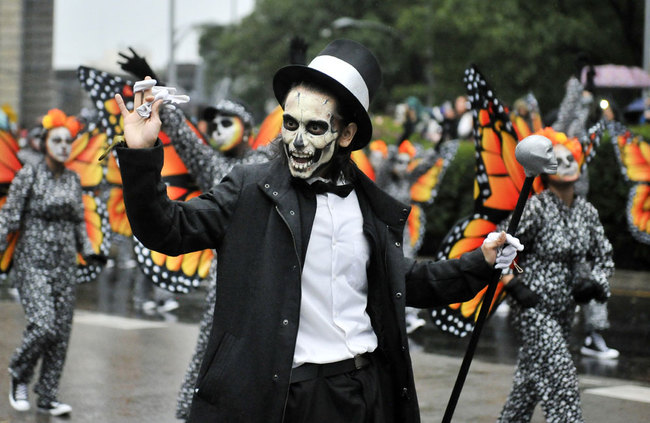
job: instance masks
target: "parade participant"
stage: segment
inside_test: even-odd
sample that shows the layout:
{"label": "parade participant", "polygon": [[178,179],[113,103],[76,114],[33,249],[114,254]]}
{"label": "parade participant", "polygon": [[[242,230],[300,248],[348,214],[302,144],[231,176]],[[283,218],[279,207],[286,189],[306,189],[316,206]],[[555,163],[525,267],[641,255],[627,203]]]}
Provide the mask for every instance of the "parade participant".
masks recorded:
{"label": "parade participant", "polygon": [[[163,145],[156,139],[160,129],[159,102],[154,102],[150,118],[128,110],[120,96],[115,96],[123,116],[126,144],[116,148],[120,162],[127,211],[135,236],[151,249],[173,255],[211,247],[219,252],[217,298],[208,348],[200,370],[189,420],[193,422],[217,421],[244,422],[288,421],[418,422],[419,415],[404,319],[405,305],[424,307],[469,299],[485,285],[484,277],[494,267],[508,267],[521,246],[516,239],[504,234],[456,260],[417,262],[402,255],[402,233],[409,209],[383,192],[358,170],[350,158],[350,151],[365,147],[373,132],[367,108],[382,78],[377,60],[364,46],[350,40],[337,40],[328,45],[308,66],[293,65],[279,69],[274,78],[274,92],[284,110],[280,154],[268,163],[237,167],[208,193],[184,202],[170,202],[160,178]],[[153,100],[150,91],[135,97],[134,107]]]}
{"label": "parade participant", "polygon": [[57,401],[58,387],[66,356],[76,296],[76,255],[79,251],[87,261],[101,260],[92,247],[85,227],[81,183],[78,175],[63,165],[71,153],[71,145],[81,125],[74,118],[57,109],[52,109],[42,120],[43,130],[44,159],[36,164],[27,164],[18,171],[11,184],[5,205],[0,210],[0,250],[5,250],[7,235],[12,232],[20,231],[13,258],[15,279],[27,322],[22,342],[11,358],[9,369],[11,380],[9,399],[13,408],[19,411],[29,410],[28,387],[39,359],[41,363],[40,377],[33,391],[39,396],[37,403],[38,411],[56,416],[71,413],[71,406]]}
{"label": "parade participant", "polygon": [[506,285],[510,307],[511,320],[521,343],[512,388],[499,418],[499,422],[527,422],[531,420],[536,404],[541,401],[547,422],[582,422],[577,372],[570,353],[568,339],[577,302],[583,303],[593,298],[603,303],[609,296],[608,279],[613,271],[612,246],[606,237],[596,209],[582,197],[576,195],[574,186],[579,177],[582,148],[577,138],[568,138],[562,133],[547,128],[541,133],[552,141],[558,164],[557,175],[542,175],[546,189],[529,199],[524,209],[516,235],[527,247],[520,255],[518,265],[525,270]]}
{"label": "parade participant", "polygon": [[[572,76],[567,82],[565,95],[561,103],[557,119],[553,124],[553,129],[564,133],[569,137],[575,137],[588,140],[586,127],[592,110],[593,102],[593,94],[580,82],[576,76]],[[584,328],[583,337],[583,343],[581,347],[581,354],[591,357],[606,359],[612,359],[619,357],[619,351],[608,346],[601,332],[610,327],[608,315],[607,302],[598,302],[593,300],[579,306]],[[574,187],[576,194],[586,198],[589,190],[589,175],[585,164]]]}
{"label": "parade participant", "polygon": [[[416,157],[416,148],[410,141],[406,140],[400,143],[396,151],[392,151],[387,158],[375,172],[377,185],[394,198],[404,204],[411,204],[411,187],[417,180],[421,176],[431,168],[439,156],[433,148],[420,155],[421,160],[418,165],[411,169],[410,164]],[[426,321],[418,316],[419,310],[413,307],[406,307],[406,317],[407,333],[412,333],[419,328],[425,325]],[[405,257],[415,258],[419,246],[412,243],[411,236],[408,226],[405,226],[403,234],[403,252]]]}
{"label": "parade participant", "polygon": [[[270,150],[264,147],[254,150],[249,147],[249,138],[252,132],[253,118],[246,106],[234,100],[224,99],[204,110],[203,117],[207,123],[206,130],[209,145],[199,142],[197,136],[185,122],[185,117],[180,109],[162,108],[161,113],[162,128],[169,137],[176,151],[203,192],[209,192],[235,165],[265,162],[272,156]],[[210,284],[207,291],[206,302],[199,328],[199,335],[196,347],[182,383],[177,400],[176,417],[187,421],[200,366],[204,356],[211,330],[216,297],[216,274],[212,266],[210,274]]]}

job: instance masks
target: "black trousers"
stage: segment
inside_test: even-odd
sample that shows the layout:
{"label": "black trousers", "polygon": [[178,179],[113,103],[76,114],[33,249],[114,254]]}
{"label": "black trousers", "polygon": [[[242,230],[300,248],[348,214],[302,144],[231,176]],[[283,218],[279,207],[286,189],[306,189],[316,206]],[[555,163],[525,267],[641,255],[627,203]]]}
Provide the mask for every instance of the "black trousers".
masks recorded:
{"label": "black trousers", "polygon": [[381,367],[374,358],[370,365],[359,370],[328,377],[320,377],[302,382],[291,384],[283,423],[390,423],[394,421],[391,404],[385,403],[383,398],[392,398],[392,396],[385,396],[383,390],[390,389],[382,382]]}

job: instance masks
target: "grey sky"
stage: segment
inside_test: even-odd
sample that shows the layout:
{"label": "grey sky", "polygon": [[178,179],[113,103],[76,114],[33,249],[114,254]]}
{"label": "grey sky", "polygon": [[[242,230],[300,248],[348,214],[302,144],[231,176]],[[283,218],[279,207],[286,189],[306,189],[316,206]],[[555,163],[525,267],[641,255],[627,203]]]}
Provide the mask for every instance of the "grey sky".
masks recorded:
{"label": "grey sky", "polygon": [[[53,65],[55,69],[74,69],[80,65],[92,66],[108,71],[115,71],[119,69],[115,62],[119,59],[118,51],[128,51],[127,47],[132,46],[140,55],[144,55],[154,69],[164,68],[169,61],[169,14],[170,0],[55,0]],[[227,23],[235,19],[239,19],[251,12],[255,0],[175,0],[175,24],[178,43],[175,55],[176,63],[196,62],[198,58],[198,33],[191,26],[203,23]]]}

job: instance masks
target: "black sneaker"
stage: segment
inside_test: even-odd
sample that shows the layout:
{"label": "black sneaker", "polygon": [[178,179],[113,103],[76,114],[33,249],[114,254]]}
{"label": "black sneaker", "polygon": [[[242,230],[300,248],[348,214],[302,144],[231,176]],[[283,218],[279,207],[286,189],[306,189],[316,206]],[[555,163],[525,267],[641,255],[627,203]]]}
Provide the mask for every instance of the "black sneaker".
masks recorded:
{"label": "black sneaker", "polygon": [[30,404],[28,398],[28,385],[24,383],[21,383],[12,377],[11,380],[11,384],[9,393],[9,397],[10,405],[17,411],[28,411],[30,408]]}
{"label": "black sneaker", "polygon": [[67,404],[61,403],[57,401],[51,401],[45,405],[41,404],[38,404],[38,412],[48,414],[52,416],[59,416],[63,415],[70,414],[72,410],[71,406]]}
{"label": "black sneaker", "polygon": [[582,355],[593,357],[601,359],[613,359],[619,357],[619,351],[615,349],[610,348],[606,345],[605,341],[601,335],[596,332],[594,332],[586,337],[583,345],[580,350]]}

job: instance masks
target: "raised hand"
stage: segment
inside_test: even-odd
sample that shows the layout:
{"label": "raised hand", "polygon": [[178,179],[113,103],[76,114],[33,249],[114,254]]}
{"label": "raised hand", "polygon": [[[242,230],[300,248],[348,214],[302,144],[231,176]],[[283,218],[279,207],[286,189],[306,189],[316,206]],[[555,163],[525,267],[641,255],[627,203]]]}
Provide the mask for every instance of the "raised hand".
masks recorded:
{"label": "raised hand", "polygon": [[[135,110],[129,111],[120,95],[116,94],[115,98],[120,109],[124,123],[124,138],[129,148],[149,148],[153,146],[157,138],[160,131],[161,125],[159,114],[159,109],[163,101],[159,99],[152,104],[151,115],[147,118],[140,116]],[[144,103],[153,101],[154,97],[151,88],[134,94],[134,110]],[[145,80],[151,79],[148,75]]]}

